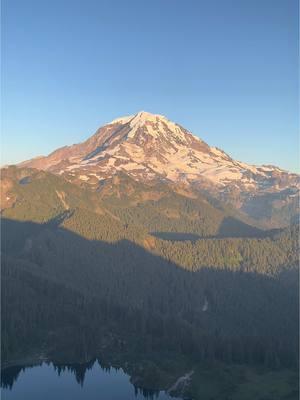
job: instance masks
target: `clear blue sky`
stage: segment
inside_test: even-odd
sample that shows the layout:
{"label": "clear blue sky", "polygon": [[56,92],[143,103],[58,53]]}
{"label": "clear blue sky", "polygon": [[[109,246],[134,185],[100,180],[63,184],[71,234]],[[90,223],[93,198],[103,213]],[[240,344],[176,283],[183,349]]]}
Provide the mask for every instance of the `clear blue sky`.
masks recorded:
{"label": "clear blue sky", "polygon": [[91,135],[99,126],[119,116],[136,113],[141,110],[162,114],[186,127],[211,145],[218,146],[237,159],[256,164],[274,164],[293,171],[298,170],[298,8],[296,0],[73,0],[2,0],[2,163],[12,163],[50,152],[57,147],[82,141]]}

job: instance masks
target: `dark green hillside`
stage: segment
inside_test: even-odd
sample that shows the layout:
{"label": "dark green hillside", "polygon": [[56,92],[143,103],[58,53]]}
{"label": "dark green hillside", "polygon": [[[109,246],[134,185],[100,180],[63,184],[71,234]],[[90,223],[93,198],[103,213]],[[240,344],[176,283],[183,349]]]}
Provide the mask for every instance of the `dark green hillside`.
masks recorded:
{"label": "dark green hillside", "polygon": [[[297,365],[297,344],[298,324],[297,291],[287,291],[285,285],[278,279],[259,273],[216,268],[202,268],[196,272],[187,271],[129,241],[124,240],[112,243],[96,240],[88,240],[64,228],[3,219],[2,224],[3,255],[2,260],[2,346],[2,356],[5,364],[41,350],[59,360],[77,358],[89,360],[99,353],[104,358],[103,348],[112,347],[118,350],[120,364],[129,358],[138,359],[138,354],[147,352],[149,358],[167,351],[169,359],[183,357],[189,367],[198,368],[204,362],[244,363],[277,369],[286,366],[290,368]],[[170,377],[179,372],[174,366],[160,366],[160,361],[156,361],[158,370],[166,368]],[[25,245],[21,240],[9,246],[14,232],[22,232]],[[156,385],[164,385],[164,373],[157,372]],[[143,385],[154,385],[150,375],[141,377]],[[26,246],[27,237],[31,238],[31,246]]]}
{"label": "dark green hillside", "polygon": [[117,217],[109,212],[108,211],[101,215],[93,213],[92,211],[85,209],[75,209],[71,215],[62,222],[61,226],[71,231],[76,233],[85,238],[92,240],[102,240],[108,242],[112,242],[126,238],[127,239],[132,241],[141,242],[147,237],[147,232],[143,227],[136,225],[130,225],[123,222]]}
{"label": "dark green hillside", "polygon": [[273,237],[259,238],[247,238],[201,239],[193,241],[156,240],[156,252],[165,258],[182,266],[190,270],[198,270],[204,267],[209,266],[222,269],[237,270],[248,272],[256,272],[261,274],[276,275],[287,269],[296,268],[298,264],[298,226],[286,229]]}
{"label": "dark green hillside", "polygon": [[[7,195],[15,200],[2,211],[2,216],[17,221],[30,221],[43,223],[30,225],[33,232],[25,232],[21,223],[17,230],[11,223],[6,229],[5,248],[16,248],[26,254],[30,254],[34,251],[39,252],[36,242],[41,241],[40,248],[45,248],[42,235],[52,236],[54,230],[61,227],[89,240],[109,243],[124,240],[139,244],[153,253],[186,269],[194,271],[206,267],[264,274],[274,276],[296,266],[298,258],[297,225],[278,232],[263,232],[232,216],[232,211],[218,203],[215,207],[204,197],[194,199],[172,192],[165,185],[151,186],[151,196],[159,194],[159,199],[140,201],[133,205],[133,197],[144,196],[143,186],[123,178],[115,183],[114,191],[129,183],[128,200],[125,204],[117,197],[103,198],[103,194],[92,193],[75,185],[69,184],[63,179],[52,174],[25,169],[7,168],[2,175],[2,182],[8,181],[10,185]],[[47,248],[45,258],[49,264],[53,256],[56,257],[55,250],[49,255]],[[163,241],[155,232],[164,232]],[[180,234],[184,240],[180,242]]]}
{"label": "dark green hillside", "polygon": [[21,220],[34,221],[40,223],[46,222],[56,217],[66,211],[76,208],[92,209],[95,213],[104,213],[98,198],[90,192],[68,182],[62,178],[47,172],[39,171],[33,169],[9,167],[1,170],[1,187],[2,191],[1,195],[5,197],[1,203],[2,209],[2,215],[12,219]]}
{"label": "dark green hillside", "polygon": [[[95,297],[103,301],[130,309],[143,310],[144,315],[153,314],[153,318],[169,318],[180,325],[179,331],[185,336],[189,332],[195,339],[199,336],[211,340],[214,348],[214,340],[219,343],[237,340],[241,341],[241,346],[250,346],[251,340],[260,341],[269,348],[269,336],[273,337],[273,346],[285,343],[285,356],[278,355],[285,363],[285,357],[292,357],[296,334],[297,306],[293,293],[286,293],[285,287],[280,285],[280,281],[263,275],[263,271],[244,272],[240,269],[231,271],[222,267],[201,268],[198,272],[189,272],[162,258],[149,252],[127,240],[123,240],[113,244],[101,241],[84,239],[80,236],[62,228],[37,227],[33,224],[23,223],[3,219],[2,225],[5,241],[12,242],[7,233],[17,231],[28,232],[27,241],[30,236],[30,246],[19,242],[19,247],[13,248],[4,244],[3,248],[7,249],[4,261],[18,269],[20,265],[23,270],[52,282],[60,283],[89,297]],[[272,358],[278,351],[272,347]],[[213,349],[213,353],[218,352],[223,350]],[[39,235],[32,234],[35,230]]]}
{"label": "dark green hillside", "polygon": [[239,212],[216,200],[202,194],[190,192],[182,189],[177,191],[165,184],[159,183],[151,186],[138,183],[127,177],[122,176],[114,177],[114,182],[106,183],[103,188],[100,188],[100,195],[105,205],[109,209],[123,221],[128,224],[140,225],[146,228],[150,232],[166,232],[189,233],[197,234],[202,237],[213,236],[229,236],[238,237],[257,236],[264,235],[264,232],[249,223]]}
{"label": "dark green hillside", "polygon": [[[102,192],[94,193],[67,182],[62,178],[52,174],[29,169],[17,169],[12,167],[2,171],[2,184],[6,192],[6,196],[13,200],[13,204],[8,203],[2,211],[2,216],[13,220],[38,222],[43,224],[32,225],[33,233],[26,237],[21,224],[17,230],[8,226],[7,237],[11,239],[5,246],[17,246],[19,251],[27,252],[30,246],[35,249],[35,241],[40,239],[41,231],[51,233],[55,229],[61,227],[89,240],[108,242],[127,240],[140,245],[154,253],[186,269],[194,271],[204,267],[210,267],[273,275],[279,274],[287,268],[296,267],[298,258],[297,226],[276,232],[263,232],[232,215],[233,211],[219,203],[212,205],[210,201],[204,197],[190,198],[174,192],[167,186],[162,184],[149,186],[139,184],[123,176],[115,178],[115,182],[106,183],[105,197]],[[128,197],[125,202],[117,196],[116,190]],[[164,233],[163,238],[168,240],[161,240],[159,232]],[[150,195],[158,199],[148,200]],[[179,242],[181,234],[184,240]]]}
{"label": "dark green hillside", "polygon": [[10,167],[2,170],[1,183],[3,189],[2,215],[11,219],[32,221],[43,223],[51,220],[63,214],[72,212],[76,210],[85,210],[103,216],[104,224],[108,224],[110,228],[114,225],[122,224],[127,227],[134,227],[138,237],[140,229],[150,232],[166,232],[189,233],[197,234],[201,237],[215,236],[222,237],[249,237],[265,235],[264,232],[246,222],[239,213],[217,202],[198,194],[196,198],[190,193],[180,194],[172,190],[168,185],[160,183],[149,185],[142,185],[129,178],[122,175],[114,177],[111,181],[105,183],[98,193],[93,192],[70,183],[61,177],[45,172],[32,169]]}
{"label": "dark green hillside", "polygon": [[[219,382],[227,380],[240,383],[236,368],[243,365],[244,382],[263,382],[253,371],[257,368],[264,368],[264,375],[273,370],[275,375],[266,379],[273,383],[277,378],[286,382],[298,365],[298,226],[294,225],[283,230],[263,232],[250,225],[237,213],[219,203],[214,205],[205,197],[192,198],[173,191],[166,185],[143,187],[124,182],[121,195],[119,180],[103,197],[103,192],[92,192],[69,183],[59,176],[33,170],[8,168],[2,176],[2,185],[4,196],[1,225],[2,279],[2,355],[5,366],[40,353],[59,361],[80,359],[83,363],[97,357],[126,368],[141,387],[165,388],[190,368],[196,371],[187,395],[199,400],[205,391],[213,397],[214,387],[209,382],[211,375],[205,379],[204,366],[209,365],[209,371],[216,371],[216,365],[223,365]],[[288,383],[282,393],[289,394],[292,386],[297,392],[295,384]],[[197,383],[207,381],[207,389]],[[164,238],[153,233],[165,233]],[[261,393],[271,393],[268,387]]]}

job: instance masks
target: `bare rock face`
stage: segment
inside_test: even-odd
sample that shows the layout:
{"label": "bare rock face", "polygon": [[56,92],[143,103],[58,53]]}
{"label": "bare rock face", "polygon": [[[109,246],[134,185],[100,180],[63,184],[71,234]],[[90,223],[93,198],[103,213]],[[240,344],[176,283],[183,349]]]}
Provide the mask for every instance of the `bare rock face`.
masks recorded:
{"label": "bare rock face", "polygon": [[[262,219],[268,219],[274,210],[277,216],[281,214],[278,210],[285,209],[284,216],[285,222],[290,223],[289,219],[297,210],[297,197],[299,186],[299,175],[285,171],[275,166],[254,166],[233,159],[223,151],[215,147],[211,147],[199,138],[179,125],[170,121],[164,116],[151,114],[143,111],[131,116],[119,118],[102,127],[85,142],[61,148],[46,156],[24,162],[20,165],[49,171],[63,176],[68,180],[75,183],[87,185],[92,189],[99,189],[99,183],[120,173],[124,173],[137,181],[147,182],[164,181],[173,184],[182,184],[195,191],[203,191],[223,201],[228,202],[239,208],[252,217]],[[281,217],[279,217],[277,226],[282,225]]]}

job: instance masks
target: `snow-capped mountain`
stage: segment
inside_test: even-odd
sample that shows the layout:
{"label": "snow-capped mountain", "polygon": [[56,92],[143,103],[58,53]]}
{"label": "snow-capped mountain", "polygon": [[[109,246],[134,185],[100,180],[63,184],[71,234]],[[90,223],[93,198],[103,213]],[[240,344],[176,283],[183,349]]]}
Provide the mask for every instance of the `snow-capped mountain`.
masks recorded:
{"label": "snow-capped mountain", "polygon": [[93,188],[98,188],[100,183],[120,172],[125,173],[137,181],[150,182],[158,180],[174,183],[180,182],[198,190],[204,190],[226,201],[231,201],[237,206],[250,210],[257,207],[252,201],[259,196],[271,196],[278,200],[278,193],[281,202],[285,205],[296,195],[299,184],[299,176],[274,166],[254,166],[233,159],[223,151],[215,147],[211,147],[199,138],[181,126],[160,115],[156,115],[142,111],[134,115],[116,119],[101,128],[92,136],[82,143],[64,147],[57,150],[45,157],[41,157],[22,163],[21,165],[50,171],[56,174],[63,175],[66,179],[76,183],[83,183]]}

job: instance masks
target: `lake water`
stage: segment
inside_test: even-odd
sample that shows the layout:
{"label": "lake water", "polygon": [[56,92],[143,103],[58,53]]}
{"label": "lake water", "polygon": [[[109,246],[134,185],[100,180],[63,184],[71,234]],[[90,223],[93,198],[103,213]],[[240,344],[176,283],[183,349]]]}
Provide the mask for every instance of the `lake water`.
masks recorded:
{"label": "lake water", "polygon": [[80,367],[78,370],[78,365],[72,369],[72,366],[61,370],[59,374],[53,365],[44,363],[38,366],[28,367],[20,371],[14,368],[4,371],[2,383],[1,396],[2,400],[54,400],[66,399],[79,400],[139,400],[150,399],[163,400],[172,399],[164,392],[151,393],[137,389],[130,383],[130,377],[124,373],[122,369],[103,369],[96,361],[91,367],[80,374]]}

